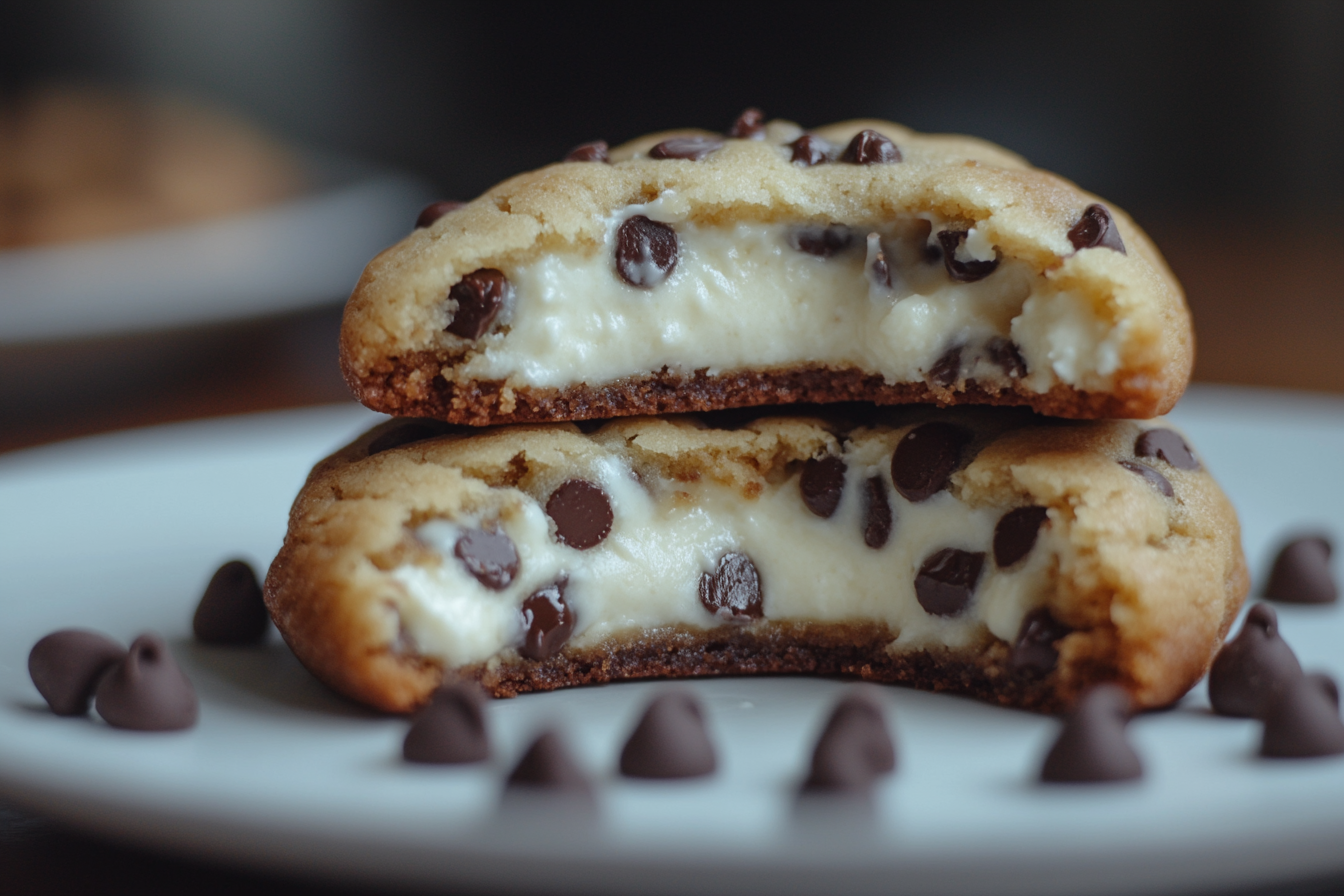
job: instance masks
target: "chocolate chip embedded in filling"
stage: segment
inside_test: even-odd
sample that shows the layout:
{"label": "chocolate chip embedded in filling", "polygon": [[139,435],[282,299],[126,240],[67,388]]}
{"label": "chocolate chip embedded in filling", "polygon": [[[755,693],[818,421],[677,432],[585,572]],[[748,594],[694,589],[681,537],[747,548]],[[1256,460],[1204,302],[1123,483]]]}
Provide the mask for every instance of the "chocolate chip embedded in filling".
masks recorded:
{"label": "chocolate chip embedded in filling", "polygon": [[575,613],[565,600],[564,593],[567,582],[560,580],[535,592],[524,601],[521,607],[522,626],[525,632],[523,642],[517,651],[525,658],[539,660],[548,658],[559,652],[572,633],[576,620]]}
{"label": "chocolate chip embedded in filling", "polygon": [[1117,462],[1124,468],[1142,477],[1166,497],[1174,497],[1174,491],[1170,482],[1159,472],[1145,465],[1125,460],[1121,460]]}
{"label": "chocolate chip embedded in filling", "polygon": [[855,242],[852,232],[845,225],[832,225],[827,227],[815,226],[806,226],[794,228],[789,232],[788,241],[791,247],[799,251],[822,258],[828,258],[849,248]]}
{"label": "chocolate chip embedded in filling", "polygon": [[959,282],[976,282],[992,274],[1001,261],[997,258],[985,261],[977,260],[961,261],[956,258],[957,249],[967,237],[967,231],[942,231],[937,234],[941,246],[945,267],[952,280]]}
{"label": "chocolate chip embedded in filling", "polygon": [[552,493],[546,504],[546,512],[556,524],[557,539],[563,544],[579,550],[586,550],[598,544],[606,538],[610,531],[614,518],[609,499],[601,488],[586,480],[572,479],[566,481]]}
{"label": "chocolate chip embedded in filling", "polygon": [[934,553],[925,560],[915,578],[915,590],[920,605],[931,615],[952,616],[962,612],[971,601],[983,567],[985,554],[946,547]]}
{"label": "chocolate chip embedded in filling", "polygon": [[1178,433],[1168,429],[1151,429],[1142,433],[1135,442],[1135,454],[1139,457],[1152,458],[1160,458],[1179,470],[1200,470],[1200,465],[1184,440]]}
{"label": "chocolate chip embedded in filling", "polygon": [[431,203],[420,212],[415,225],[416,229],[427,228],[443,216],[466,205],[466,202],[445,200]]}
{"label": "chocolate chip embedded in filling", "polygon": [[840,157],[840,161],[850,164],[863,165],[897,163],[903,160],[901,152],[891,140],[875,130],[867,129],[860,132],[853,137]]}
{"label": "chocolate chip embedded in filling", "polygon": [[1100,204],[1093,204],[1086,208],[1078,221],[1068,232],[1068,237],[1075,250],[1100,247],[1114,250],[1122,254],[1127,254],[1126,249],[1108,210]]}
{"label": "chocolate chip embedded in filling", "polygon": [[563,162],[594,162],[605,163],[609,162],[609,148],[607,142],[602,139],[581,144],[575,147],[564,157]]}
{"label": "chocolate chip embedded in filling", "polygon": [[992,337],[985,345],[985,353],[989,361],[1000,368],[1009,379],[1021,379],[1027,375],[1027,366],[1016,344],[1010,340],[1003,337]]}
{"label": "chocolate chip embedded in filling", "polygon": [[827,141],[815,135],[805,133],[791,144],[791,162],[797,165],[808,167],[830,162],[835,148]]}
{"label": "chocolate chip embedded in filling", "polygon": [[799,481],[803,502],[812,513],[823,518],[829,518],[834,514],[842,496],[845,483],[846,464],[840,457],[828,456],[820,459],[809,459],[804,465]]}
{"label": "chocolate chip embedded in filling", "polygon": [[943,388],[948,388],[955,384],[960,376],[962,362],[963,346],[958,345],[950,348],[935,362],[928,372],[928,379],[931,384]]}
{"label": "chocolate chip embedded in filling", "polygon": [[730,552],[720,558],[714,573],[704,573],[699,582],[699,599],[708,611],[727,621],[746,622],[763,616],[763,604],[762,589],[758,571],[749,557],[742,553]]}
{"label": "chocolate chip embedded in filling", "polygon": [[495,590],[503,590],[511,583],[518,570],[519,558],[513,542],[506,534],[469,528],[456,542],[454,552],[469,572],[486,587]]}
{"label": "chocolate chip embedded in filling", "polygon": [[452,320],[445,329],[449,332],[466,339],[476,340],[486,333],[512,292],[512,285],[502,272],[496,269],[480,269],[468,274],[450,289],[448,296],[458,304]]}
{"label": "chocolate chip embedded in filling", "polygon": [[699,161],[721,148],[724,144],[724,139],[717,137],[705,136],[672,137],[649,149],[649,157],[656,159],[677,159]]}
{"label": "chocolate chip embedded in filling", "polygon": [[996,526],[993,543],[995,562],[999,568],[1006,568],[1013,565],[1027,556],[1035,545],[1040,528],[1047,520],[1047,508],[1035,505],[1016,508],[1005,513]]}
{"label": "chocolate chip embedded in filling", "polygon": [[874,476],[866,480],[864,490],[864,524],[863,535],[865,544],[872,549],[881,549],[888,541],[893,526],[893,517],[885,483],[880,476]]}
{"label": "chocolate chip embedded in filling", "polygon": [[759,108],[749,107],[740,114],[728,131],[728,136],[737,139],[765,139],[765,115]]}
{"label": "chocolate chip embedded in filling", "polygon": [[891,270],[881,243],[880,235],[876,233],[871,233],[867,235],[868,257],[872,260],[868,266],[868,275],[872,283],[878,287],[890,289],[892,285]]}
{"label": "chocolate chip embedded in filling", "polygon": [[669,225],[653,221],[644,215],[636,215],[624,222],[618,230],[615,263],[617,273],[626,283],[638,288],[650,289],[662,283],[676,266],[679,254],[679,242],[675,230]]}
{"label": "chocolate chip embedded in filling", "polygon": [[973,437],[970,431],[954,424],[939,422],[933,422],[920,425],[906,434],[898,444],[893,454],[891,469],[893,483],[900,494],[912,502],[922,502],[946,487],[951,474],[959,468],[962,452]]}
{"label": "chocolate chip embedded in filling", "polygon": [[1030,611],[1024,618],[1010,656],[1010,663],[1014,669],[1031,669],[1043,674],[1053,671],[1058,661],[1057,642],[1073,631],[1054,618],[1048,609],[1041,607]]}

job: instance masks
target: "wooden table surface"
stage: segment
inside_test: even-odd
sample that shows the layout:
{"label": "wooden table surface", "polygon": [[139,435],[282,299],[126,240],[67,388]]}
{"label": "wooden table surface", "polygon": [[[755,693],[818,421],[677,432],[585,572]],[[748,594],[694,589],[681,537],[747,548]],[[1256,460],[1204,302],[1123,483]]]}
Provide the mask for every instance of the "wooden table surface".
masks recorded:
{"label": "wooden table surface", "polygon": [[[0,452],[106,431],[181,420],[350,400],[335,365],[339,305],[263,321],[68,344],[0,349]],[[1218,216],[1206,215],[1150,223],[1150,230],[1186,287],[1198,334],[1196,380],[1344,393],[1344,227],[1263,221],[1223,224]],[[280,889],[292,894],[388,892],[384,889],[343,888],[164,855],[91,837],[12,807],[0,806],[0,893],[232,892]],[[1344,893],[1343,878],[1294,887],[1292,893]]]}

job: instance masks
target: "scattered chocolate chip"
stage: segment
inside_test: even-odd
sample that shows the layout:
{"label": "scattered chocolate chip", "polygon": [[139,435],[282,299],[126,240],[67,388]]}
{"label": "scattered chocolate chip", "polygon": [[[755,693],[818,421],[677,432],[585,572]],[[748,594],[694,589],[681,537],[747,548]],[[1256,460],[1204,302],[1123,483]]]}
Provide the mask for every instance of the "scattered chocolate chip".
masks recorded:
{"label": "scattered chocolate chip", "polygon": [[925,560],[915,578],[915,588],[918,601],[925,611],[933,615],[948,616],[959,614],[968,605],[973,595],[983,567],[984,554],[949,548],[945,548],[934,553]]}
{"label": "scattered chocolate chip", "polygon": [[508,777],[506,785],[510,788],[542,789],[582,794],[590,794],[591,786],[587,777],[574,760],[559,735],[554,731],[545,731],[535,738]]}
{"label": "scattered chocolate chip", "polygon": [[605,163],[609,162],[609,148],[607,142],[603,140],[598,140],[584,143],[575,147],[565,156],[563,161],[570,162],[594,162]]}
{"label": "scattered chocolate chip", "polygon": [[662,283],[675,267],[678,261],[679,247],[677,234],[670,225],[653,221],[642,214],[627,219],[618,230],[616,252],[616,270],[624,281],[637,288],[650,289]]}
{"label": "scattered chocolate chip", "polygon": [[1127,254],[1122,240],[1107,209],[1099,204],[1093,204],[1086,208],[1079,220],[1068,232],[1068,237],[1075,250],[1099,247],[1109,248],[1122,254]]}
{"label": "scattered chocolate chip", "polygon": [[450,289],[449,298],[457,302],[457,307],[452,320],[445,330],[466,339],[475,340],[485,334],[512,293],[512,285],[501,271],[494,269],[482,268],[468,274]]}
{"label": "scattered chocolate chip", "polygon": [[811,167],[816,165],[830,162],[833,158],[834,148],[830,143],[813,134],[803,134],[790,145],[792,150],[791,159],[792,163],[806,167]]}
{"label": "scattered chocolate chip", "polygon": [[28,670],[35,687],[54,713],[59,716],[74,716],[86,714],[102,673],[126,657],[126,649],[113,639],[96,632],[77,629],[63,629],[44,636],[33,646],[28,658]]}
{"label": "scattered chocolate chip", "polygon": [[148,731],[163,731],[190,728],[197,722],[198,702],[192,686],[175,661],[164,642],[157,635],[146,633],[136,638],[123,659],[110,668],[97,685],[94,708],[109,725],[119,728]]}
{"label": "scattered chocolate chip", "polygon": [[1020,352],[1017,345],[1010,340],[1003,337],[992,337],[985,345],[986,354],[990,362],[1000,368],[1009,379],[1021,379],[1027,375],[1027,365]]}
{"label": "scattered chocolate chip", "polygon": [[1186,470],[1199,470],[1201,466],[1182,437],[1173,430],[1158,428],[1144,431],[1138,438],[1135,445],[1135,455],[1144,458],[1158,458],[1179,469]]}
{"label": "scattered chocolate chip", "polygon": [[888,541],[893,526],[893,516],[887,493],[886,485],[881,476],[873,476],[865,481],[864,496],[865,502],[863,535],[865,544],[872,549],[881,549]]}
{"label": "scattered chocolate chip", "polygon": [[678,159],[700,161],[723,146],[725,141],[721,138],[710,136],[671,137],[649,149],[649,157],[656,159]]}
{"label": "scattered chocolate chip", "polygon": [[629,777],[662,779],[699,777],[712,774],[716,767],[715,751],[707,733],[701,708],[690,694],[675,692],[658,696],[651,702],[623,748],[619,765],[621,774]]}
{"label": "scattered chocolate chip", "polygon": [[1014,669],[1032,669],[1043,674],[1053,671],[1058,661],[1057,642],[1070,633],[1071,629],[1055,619],[1047,608],[1041,607],[1029,612],[1024,618],[1011,654],[1010,663]]}
{"label": "scattered chocolate chip", "polygon": [[1338,711],[1340,705],[1340,693],[1338,684],[1333,677],[1324,673],[1309,673],[1305,677],[1319,688],[1328,698]]}
{"label": "scattered chocolate chip", "polygon": [[889,289],[892,285],[891,269],[882,246],[880,234],[874,232],[867,235],[868,276],[873,285],[882,288]]}
{"label": "scattered chocolate chip", "polygon": [[454,428],[449,424],[430,420],[409,420],[384,431],[367,445],[367,457],[408,444],[432,438],[445,434]]}
{"label": "scattered chocolate chip", "polygon": [[455,555],[462,561],[468,572],[488,588],[495,590],[504,590],[511,583],[518,570],[519,558],[513,542],[506,534],[499,532],[490,532],[479,529],[469,529],[457,540],[454,550]]}
{"label": "scattered chocolate chip", "polygon": [[1040,527],[1047,521],[1047,508],[1038,506],[1024,506],[1008,511],[996,525],[993,543],[995,562],[999,568],[1007,568],[1027,556],[1031,551],[1037,539]]}
{"label": "scattered chocolate chip", "polygon": [[547,659],[559,652],[572,633],[576,620],[575,613],[564,598],[566,582],[561,580],[537,590],[525,600],[521,607],[522,626],[525,633],[523,643],[518,649],[519,654],[528,659],[539,660]]}
{"label": "scattered chocolate chip", "polygon": [[1305,676],[1299,676],[1289,682],[1272,697],[1265,709],[1260,755],[1272,758],[1307,758],[1344,754],[1344,723],[1340,717],[1338,706],[1319,683]]}
{"label": "scattered chocolate chip", "polygon": [[1085,694],[1065,721],[1064,727],[1045,759],[1040,775],[1042,782],[1081,783],[1132,780],[1142,776],[1142,762],[1128,741],[1125,730],[1131,709],[1129,694],[1122,687],[1113,684],[1099,684]]}
{"label": "scattered chocolate chip", "polygon": [[950,348],[935,362],[928,372],[928,378],[931,383],[942,388],[948,388],[955,384],[960,375],[963,347],[959,345]]}
{"label": "scattered chocolate chip", "polygon": [[255,643],[263,639],[269,628],[269,616],[257,576],[250,565],[240,559],[226,562],[214,573],[199,603],[193,618],[193,631],[197,640],[211,645],[238,645]]}
{"label": "scattered chocolate chip", "polygon": [[956,250],[966,238],[967,231],[940,231],[937,236],[942,248],[942,254],[946,269],[952,280],[959,282],[976,282],[992,274],[1000,263],[1000,259],[959,261],[956,257]]}
{"label": "scattered chocolate chip", "polygon": [[1300,664],[1291,648],[1280,636],[1275,610],[1267,604],[1259,603],[1251,607],[1240,632],[1220,649],[1209,670],[1208,694],[1214,712],[1224,716],[1257,718],[1262,716],[1274,695],[1303,674]]}
{"label": "scattered chocolate chip", "polygon": [[943,252],[941,248],[937,243],[929,242],[925,242],[922,248],[922,259],[925,264],[934,265],[943,259]]}
{"label": "scattered chocolate chip", "polygon": [[946,487],[951,474],[959,468],[962,452],[972,439],[972,433],[963,427],[943,422],[931,422],[915,427],[902,438],[893,454],[891,468],[893,483],[900,494],[912,502],[922,502]]}
{"label": "scattered chocolate chip", "polygon": [[420,212],[415,225],[416,229],[427,228],[443,216],[466,205],[466,202],[444,200],[431,203]]}
{"label": "scattered chocolate chip", "polygon": [[1285,545],[1276,557],[1265,591],[1265,597],[1271,600],[1289,603],[1319,604],[1335,602],[1338,597],[1338,587],[1331,573],[1330,564],[1332,545],[1325,537],[1313,536],[1296,539]]}
{"label": "scattered chocolate chip", "polygon": [[743,622],[763,616],[763,604],[762,589],[758,572],[752,561],[744,553],[730,552],[720,558],[714,573],[703,573],[699,583],[699,599],[708,611],[722,619]]}
{"label": "scattered chocolate chip", "polygon": [[1124,460],[1117,461],[1124,468],[1142,477],[1166,497],[1171,497],[1175,494],[1169,481],[1157,471],[1146,465]]}
{"label": "scattered chocolate chip", "polygon": [[570,479],[565,482],[552,493],[546,504],[546,512],[556,524],[556,535],[560,542],[578,550],[586,550],[602,542],[610,532],[614,518],[609,499],[601,488],[586,480]]}
{"label": "scattered chocolate chip", "polygon": [[896,765],[895,747],[889,733],[882,708],[874,699],[861,691],[846,696],[836,705],[814,748],[809,776],[803,786],[804,791],[867,791],[880,776],[893,772]]}
{"label": "scattered chocolate chip", "polygon": [[849,248],[854,242],[853,235],[848,227],[841,225],[823,226],[804,226],[793,228],[788,235],[789,245],[796,250],[823,258],[828,258]]}
{"label": "scattered chocolate chip", "polygon": [[759,108],[749,107],[740,114],[728,131],[728,136],[737,139],[763,139],[765,135],[765,115]]}
{"label": "scattered chocolate chip", "polygon": [[853,137],[841,155],[840,161],[850,164],[865,165],[902,162],[902,154],[895,144],[889,139],[875,130],[867,129],[860,132]]}
{"label": "scattered chocolate chip", "polygon": [[456,683],[441,688],[432,695],[429,703],[415,715],[403,743],[403,757],[408,762],[433,764],[462,764],[484,761],[490,757],[490,747],[484,719],[484,695],[478,685],[465,683]]}
{"label": "scattered chocolate chip", "polygon": [[799,481],[803,502],[810,511],[819,517],[828,518],[834,514],[842,496],[845,483],[846,465],[841,458],[834,456],[828,456],[819,459],[815,458],[805,461]]}

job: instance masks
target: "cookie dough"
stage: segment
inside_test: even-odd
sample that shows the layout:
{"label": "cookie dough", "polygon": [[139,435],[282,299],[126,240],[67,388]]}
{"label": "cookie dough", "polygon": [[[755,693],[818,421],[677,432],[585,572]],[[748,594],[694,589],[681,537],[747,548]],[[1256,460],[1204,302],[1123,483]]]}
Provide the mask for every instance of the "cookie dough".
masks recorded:
{"label": "cookie dough", "polygon": [[613,420],[585,432],[572,423],[484,430],[398,419],[379,426],[316,466],[295,503],[285,544],[270,570],[264,591],[272,617],[299,658],[333,688],[386,711],[410,712],[446,679],[475,679],[496,696],[627,678],[772,672],[843,674],[967,694],[1012,706],[1058,710],[1097,681],[1118,681],[1140,708],[1170,704],[1203,675],[1249,586],[1234,510],[1180,435],[1163,423],[1052,421],[1015,409],[854,408],[815,417],[756,417],[744,412]]}
{"label": "cookie dough", "polygon": [[801,402],[837,402],[1025,405],[1052,416],[1150,418],[1171,408],[1187,385],[1193,357],[1191,324],[1181,288],[1148,238],[1123,211],[991,144],[968,137],[920,134],[884,121],[852,121],[805,132],[792,123],[777,121],[732,130],[736,138],[691,131],[651,135],[605,152],[577,151],[566,161],[512,179],[420,228],[369,263],[347,305],[341,339],[342,370],[361,401],[379,411],[471,424],[587,419]]}

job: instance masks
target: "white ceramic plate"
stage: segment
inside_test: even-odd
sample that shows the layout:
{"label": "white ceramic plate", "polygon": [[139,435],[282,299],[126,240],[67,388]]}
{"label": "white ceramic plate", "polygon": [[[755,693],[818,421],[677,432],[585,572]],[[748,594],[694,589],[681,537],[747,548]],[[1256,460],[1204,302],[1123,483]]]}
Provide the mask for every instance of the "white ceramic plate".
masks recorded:
{"label": "white ceramic plate", "polygon": [[[1257,760],[1258,724],[1212,717],[1201,685],[1174,711],[1137,718],[1130,729],[1147,768],[1140,784],[1045,789],[1033,780],[1058,724],[1051,719],[898,688],[882,689],[899,738],[900,772],[878,790],[873,817],[796,814],[792,795],[824,714],[845,684],[828,680],[772,678],[612,685],[499,701],[488,709],[498,758],[486,768],[409,768],[398,759],[406,722],[374,715],[329,694],[311,679],[277,639],[260,649],[206,649],[189,641],[189,620],[204,583],[218,563],[238,553],[264,565],[281,541],[289,502],[314,460],[375,419],[364,410],[340,407],[181,425],[92,439],[0,458],[0,794],[49,815],[126,840],[295,871],[408,884],[577,892],[940,892],[977,893],[1174,892],[1250,886],[1344,871],[1344,758],[1290,762]],[[1240,508],[1253,570],[1263,575],[1274,540],[1301,526],[1344,534],[1344,402],[1279,393],[1197,388],[1175,414]],[[158,735],[116,731],[90,719],[56,719],[44,709],[25,672],[27,650],[45,632],[72,624],[100,629],[126,640],[148,628],[167,636],[202,698],[202,721],[190,732]],[[716,777],[697,783],[633,783],[612,775],[621,741],[650,695],[666,687],[690,687],[704,700],[722,761]],[[545,724],[559,725],[600,785],[596,820],[499,805],[499,782],[532,733]],[[1307,667],[1344,676],[1344,609],[1281,606],[1282,628]]]}

